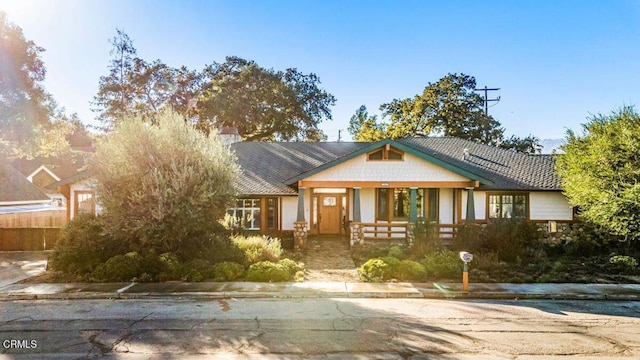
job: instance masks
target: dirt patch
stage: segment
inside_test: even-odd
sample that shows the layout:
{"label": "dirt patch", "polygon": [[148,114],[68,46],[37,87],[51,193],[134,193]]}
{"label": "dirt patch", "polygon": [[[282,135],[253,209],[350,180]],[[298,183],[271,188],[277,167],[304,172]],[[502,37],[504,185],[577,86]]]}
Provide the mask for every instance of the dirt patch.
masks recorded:
{"label": "dirt patch", "polygon": [[310,238],[303,261],[305,264],[305,281],[314,282],[359,282],[359,278],[357,272],[356,267],[352,259],[348,240],[340,238],[335,239],[329,238]]}

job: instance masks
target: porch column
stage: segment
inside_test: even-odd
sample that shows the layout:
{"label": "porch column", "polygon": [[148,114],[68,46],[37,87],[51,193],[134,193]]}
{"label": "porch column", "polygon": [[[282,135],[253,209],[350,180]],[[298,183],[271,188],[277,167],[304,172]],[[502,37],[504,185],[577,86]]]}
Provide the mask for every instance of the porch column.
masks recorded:
{"label": "porch column", "polygon": [[475,223],[475,216],[474,195],[474,189],[475,188],[471,187],[470,188],[466,188],[467,192],[467,198],[466,219],[466,223],[469,224]]}
{"label": "porch column", "polygon": [[305,188],[303,187],[299,187],[298,190],[298,200],[297,217],[296,222],[305,222],[304,209],[304,192]]}
{"label": "porch column", "polygon": [[294,221],[294,249],[299,250],[306,247],[307,239],[307,222],[305,221],[304,210],[304,187],[298,187],[298,205],[297,218],[295,223]]}
{"label": "porch column", "polygon": [[410,207],[409,218],[409,222],[414,223],[417,221],[417,188],[413,187],[411,188],[410,189]]}
{"label": "porch column", "polygon": [[356,222],[361,222],[361,213],[360,196],[360,192],[361,188],[359,187],[355,187],[353,188],[354,192],[354,196],[353,215],[353,221]]}

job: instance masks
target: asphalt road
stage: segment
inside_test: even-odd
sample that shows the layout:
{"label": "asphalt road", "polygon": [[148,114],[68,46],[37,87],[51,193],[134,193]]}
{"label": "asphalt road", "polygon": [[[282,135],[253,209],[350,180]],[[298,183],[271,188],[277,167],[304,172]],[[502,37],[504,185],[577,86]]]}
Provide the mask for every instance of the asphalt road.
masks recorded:
{"label": "asphalt road", "polygon": [[237,299],[196,301],[187,299],[137,300],[45,300],[0,302],[0,359],[33,358],[99,358],[136,359],[262,358],[401,359],[600,359],[614,358],[640,359],[640,302],[554,301],[470,301],[407,299],[344,299]]}

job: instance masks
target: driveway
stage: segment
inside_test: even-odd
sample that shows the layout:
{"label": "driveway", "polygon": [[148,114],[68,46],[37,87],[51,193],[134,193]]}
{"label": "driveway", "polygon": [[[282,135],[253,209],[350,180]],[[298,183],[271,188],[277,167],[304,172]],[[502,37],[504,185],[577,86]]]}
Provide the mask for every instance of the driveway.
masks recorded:
{"label": "driveway", "polygon": [[16,252],[0,252],[0,288],[10,285],[23,280],[43,273],[46,269],[48,256],[51,252],[39,251],[20,251]]}

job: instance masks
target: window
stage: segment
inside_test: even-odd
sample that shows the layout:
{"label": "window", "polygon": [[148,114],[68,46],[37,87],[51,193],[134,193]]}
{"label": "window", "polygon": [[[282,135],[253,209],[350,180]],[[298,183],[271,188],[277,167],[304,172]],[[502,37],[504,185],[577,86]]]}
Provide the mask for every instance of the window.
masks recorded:
{"label": "window", "polygon": [[234,207],[227,210],[228,214],[236,218],[236,220],[242,228],[249,230],[260,230],[261,226],[261,203],[260,199],[238,199]]}
{"label": "window", "polygon": [[[377,191],[377,206],[376,219],[385,221],[398,220],[404,220],[409,218],[410,212],[410,188],[379,188]],[[422,217],[429,216],[429,219],[438,220],[437,210],[438,204],[437,189],[417,189],[416,192],[417,217]],[[429,206],[425,210],[425,202]]]}
{"label": "window", "polygon": [[488,208],[489,214],[489,218],[496,218],[509,219],[513,218],[518,219],[527,219],[527,196],[524,194],[490,194],[488,200],[489,204]]}
{"label": "window", "polygon": [[95,191],[84,191],[75,191],[75,207],[74,211],[76,216],[79,215],[86,214],[95,215]]}
{"label": "window", "polygon": [[367,155],[367,160],[373,161],[390,160],[399,160],[399,161],[403,160],[403,152],[389,147],[385,147],[387,148],[382,148],[372,152]]}
{"label": "window", "polygon": [[279,203],[278,198],[267,198],[267,206],[266,210],[267,214],[267,229],[273,230],[277,230],[279,226],[278,224],[279,210]]}

